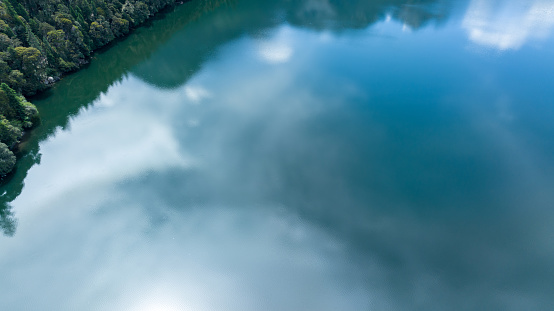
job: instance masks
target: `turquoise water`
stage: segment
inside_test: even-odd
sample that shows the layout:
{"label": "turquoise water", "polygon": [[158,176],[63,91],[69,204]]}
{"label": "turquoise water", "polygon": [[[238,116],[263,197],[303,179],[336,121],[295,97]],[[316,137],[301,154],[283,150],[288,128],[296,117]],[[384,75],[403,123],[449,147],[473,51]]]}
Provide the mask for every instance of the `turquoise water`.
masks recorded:
{"label": "turquoise water", "polygon": [[0,254],[0,309],[14,310],[549,310],[554,303],[554,228],[554,135],[552,83],[554,76],[554,1],[267,1],[236,1],[191,1],[172,9],[106,50],[98,52],[88,67],[63,79],[52,90],[34,99],[43,121],[23,145],[16,173],[2,187]]}

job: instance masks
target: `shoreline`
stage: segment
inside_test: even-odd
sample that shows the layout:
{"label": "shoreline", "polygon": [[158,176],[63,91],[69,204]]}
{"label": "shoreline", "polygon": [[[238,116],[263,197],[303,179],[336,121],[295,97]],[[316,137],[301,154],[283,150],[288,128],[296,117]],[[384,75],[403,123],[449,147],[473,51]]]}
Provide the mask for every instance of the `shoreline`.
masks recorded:
{"label": "shoreline", "polygon": [[[170,1],[155,12],[151,13],[144,21],[134,26],[130,26],[127,32],[108,41],[103,45],[93,50],[81,60],[74,69],[60,74],[56,76],[48,76],[43,82],[44,89],[37,89],[32,95],[26,95],[20,94],[27,102],[31,103],[38,98],[42,98],[49,95],[47,94],[52,88],[56,86],[58,82],[69,76],[76,73],[81,70],[87,68],[94,60],[96,55],[112,48],[120,42],[126,39],[138,29],[148,26],[151,23],[161,14],[166,13],[178,6],[189,2],[192,0]],[[39,113],[38,117],[31,127],[22,130],[21,138],[9,149],[15,157],[15,164],[11,167],[10,171],[0,176],[0,186],[3,186],[11,180],[25,151],[23,147],[29,140],[32,136],[33,131],[42,124],[42,119]]]}
{"label": "shoreline", "polygon": [[107,42],[106,44],[91,51],[89,55],[83,59],[81,64],[73,70],[63,73],[56,77],[49,77],[46,79],[53,78],[55,82],[45,83],[46,89],[38,90],[33,95],[23,95],[26,100],[30,102],[37,97],[43,96],[47,92],[59,82],[66,77],[71,75],[87,67],[95,58],[95,54],[103,52],[113,48],[113,46],[121,41],[126,39],[136,31],[136,30],[146,26],[154,20],[159,14],[168,13],[166,11],[183,4],[190,2],[191,0],[176,0],[176,1],[169,3],[156,12],[151,15],[142,23],[134,27],[129,27],[129,31],[125,34]]}

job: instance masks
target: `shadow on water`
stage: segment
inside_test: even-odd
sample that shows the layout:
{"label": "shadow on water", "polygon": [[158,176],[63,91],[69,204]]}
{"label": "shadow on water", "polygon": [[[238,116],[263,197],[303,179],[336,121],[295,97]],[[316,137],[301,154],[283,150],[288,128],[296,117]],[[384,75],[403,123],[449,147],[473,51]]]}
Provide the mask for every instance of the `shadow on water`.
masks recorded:
{"label": "shadow on water", "polygon": [[[319,31],[330,31],[338,33],[354,29],[364,29],[375,23],[388,17],[395,19],[415,30],[431,23],[439,24],[447,19],[450,6],[443,2],[434,0],[422,1],[389,0],[373,1],[364,1],[360,0],[348,1],[246,1],[233,1],[233,10],[222,10],[201,19],[183,29],[181,34],[172,40],[179,40],[179,44],[172,44],[172,48],[159,50],[152,58],[131,69],[132,73],[149,83],[161,88],[175,88],[185,83],[220,46],[246,34],[255,37],[263,37],[276,27],[284,23],[301,28]],[[179,46],[186,46],[188,42],[194,42],[187,50],[181,50]]]}
{"label": "shadow on water", "polygon": [[[0,184],[0,226],[5,235],[12,236],[16,230],[17,222],[10,204],[23,190],[25,177],[32,166],[40,164],[41,156],[39,144],[60,129],[66,129],[71,118],[90,105],[112,85],[121,81],[130,73],[159,88],[174,88],[183,84],[200,69],[218,47],[244,35],[261,36],[277,26],[285,23],[318,31],[323,30],[340,33],[349,29],[363,29],[380,20],[390,17],[398,20],[415,30],[433,22],[439,24],[447,18],[450,7],[443,2],[434,0],[422,1],[391,0],[371,1],[307,1],[195,0],[166,10],[128,36],[95,53],[88,66],[66,77],[51,89],[31,99],[39,109],[42,121],[39,127],[30,132],[19,148],[17,165],[13,173]],[[169,40],[183,40],[190,49],[158,49]],[[217,10],[223,6],[231,7],[231,10]],[[183,35],[173,36],[181,31]]]}

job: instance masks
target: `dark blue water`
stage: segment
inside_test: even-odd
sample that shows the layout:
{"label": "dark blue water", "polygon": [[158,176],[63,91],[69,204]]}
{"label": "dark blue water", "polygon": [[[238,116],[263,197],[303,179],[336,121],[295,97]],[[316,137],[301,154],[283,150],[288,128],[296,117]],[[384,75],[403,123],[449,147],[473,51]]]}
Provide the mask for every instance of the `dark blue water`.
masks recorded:
{"label": "dark blue water", "polygon": [[35,101],[44,121],[23,146],[16,172],[2,188],[1,226],[6,236],[0,238],[0,310],[535,310],[550,310],[554,302],[554,122],[554,38],[554,1],[323,1],[195,1],[171,9],[108,50],[99,52],[88,68],[68,77]]}

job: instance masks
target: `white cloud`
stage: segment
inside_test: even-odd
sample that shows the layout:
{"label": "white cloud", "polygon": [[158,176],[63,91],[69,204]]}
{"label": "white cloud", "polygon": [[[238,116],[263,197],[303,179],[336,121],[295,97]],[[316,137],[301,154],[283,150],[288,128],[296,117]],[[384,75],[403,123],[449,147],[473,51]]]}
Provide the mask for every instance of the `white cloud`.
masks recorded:
{"label": "white cloud", "polygon": [[[189,167],[193,161],[181,152],[178,141],[165,114],[161,113],[154,117],[150,110],[153,106],[160,110],[169,109],[173,103],[167,100],[161,100],[150,105],[139,107],[133,104],[148,97],[156,97],[156,95],[146,95],[139,91],[133,93],[121,91],[119,86],[115,86],[97,100],[91,107],[84,109],[68,123],[69,130],[58,129],[54,135],[41,144],[41,164],[30,170],[26,185],[26,191],[33,193],[32,198],[21,196],[14,203],[27,199],[43,202],[72,190],[99,182],[114,182],[135,176],[146,171],[161,170],[172,167]],[[126,84],[142,83],[131,78]],[[139,85],[136,90],[145,88]],[[123,103],[118,106],[113,103]]]}
{"label": "white cloud", "polygon": [[267,42],[260,45],[260,54],[262,58],[266,60],[270,63],[285,63],[290,59],[293,54],[293,49],[288,45],[281,43]]}
{"label": "white cloud", "polygon": [[194,86],[188,85],[184,87],[184,92],[187,98],[193,103],[198,104],[203,100],[212,97],[212,95],[209,91],[204,88],[200,86]]}
{"label": "white cloud", "polygon": [[294,54],[294,50],[290,41],[291,41],[292,32],[290,28],[286,27],[283,27],[279,29],[278,33],[268,40],[261,41],[258,45],[258,53],[261,58],[269,63],[275,64],[284,63],[288,62]]}
{"label": "white cloud", "polygon": [[531,3],[524,1],[482,0],[472,0],[464,18],[462,23],[462,27],[467,30],[469,38],[472,42],[501,50],[518,49],[528,41],[534,39],[544,39],[549,35],[554,25],[554,2],[537,0]]}

